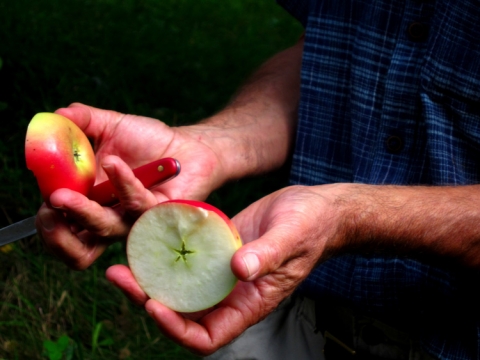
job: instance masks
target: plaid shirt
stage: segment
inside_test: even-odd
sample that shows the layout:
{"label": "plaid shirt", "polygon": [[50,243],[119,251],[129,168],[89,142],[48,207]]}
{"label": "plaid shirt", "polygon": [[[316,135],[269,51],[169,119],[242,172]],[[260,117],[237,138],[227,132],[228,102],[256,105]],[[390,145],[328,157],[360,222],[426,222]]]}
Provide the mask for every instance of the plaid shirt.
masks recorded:
{"label": "plaid shirt", "polygon": [[[354,182],[374,184],[421,184],[442,185],[480,183],[480,0],[276,0],[303,24],[306,30],[301,81],[301,95],[298,132],[291,173],[291,184],[310,185],[340,182]],[[372,315],[394,318],[406,324],[427,351],[442,359],[480,359],[480,300],[476,293],[480,284],[478,272],[459,268],[447,261],[359,255],[344,255],[321,264],[307,279],[300,289],[315,299],[343,299],[356,309]]]}

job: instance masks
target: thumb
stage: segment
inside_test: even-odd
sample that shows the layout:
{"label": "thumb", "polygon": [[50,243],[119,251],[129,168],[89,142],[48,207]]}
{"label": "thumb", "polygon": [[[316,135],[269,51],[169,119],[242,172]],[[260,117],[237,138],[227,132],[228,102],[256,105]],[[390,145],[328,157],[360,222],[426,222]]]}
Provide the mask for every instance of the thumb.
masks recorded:
{"label": "thumb", "polygon": [[284,229],[275,228],[270,230],[258,239],[250,242],[242,246],[233,256],[231,262],[231,267],[234,274],[242,281],[252,281],[275,271],[292,257],[291,249],[293,244],[289,244],[288,238],[285,234]]}

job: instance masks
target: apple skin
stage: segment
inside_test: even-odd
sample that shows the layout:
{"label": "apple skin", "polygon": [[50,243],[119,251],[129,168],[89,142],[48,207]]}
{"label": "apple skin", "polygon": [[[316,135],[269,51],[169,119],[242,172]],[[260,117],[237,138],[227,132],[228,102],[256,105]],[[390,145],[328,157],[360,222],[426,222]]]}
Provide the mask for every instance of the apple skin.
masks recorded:
{"label": "apple skin", "polygon": [[96,173],[96,163],[94,151],[87,137],[77,125],[65,117],[54,113],[38,113],[33,117],[28,126],[25,143],[25,153],[27,168],[33,172],[37,180],[43,198],[47,203],[51,193],[60,188],[67,188],[78,192],[87,195],[94,184]]}
{"label": "apple skin", "polygon": [[225,298],[231,292],[238,281],[231,269],[231,257],[242,245],[242,241],[233,223],[224,213],[211,205],[202,202],[189,200],[171,200],[156,205],[145,212],[134,224],[127,240],[127,258],[132,273],[139,285],[149,297],[158,301],[172,310],[183,313],[197,312],[213,307]]}

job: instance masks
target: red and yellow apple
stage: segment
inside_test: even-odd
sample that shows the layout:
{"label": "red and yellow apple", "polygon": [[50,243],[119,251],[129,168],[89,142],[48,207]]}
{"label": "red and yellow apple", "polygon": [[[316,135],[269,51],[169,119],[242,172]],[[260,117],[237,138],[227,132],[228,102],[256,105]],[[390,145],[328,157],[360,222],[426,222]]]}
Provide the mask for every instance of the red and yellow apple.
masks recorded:
{"label": "red and yellow apple", "polygon": [[67,188],[87,195],[95,183],[96,167],[95,154],[89,141],[85,134],[75,123],[63,116],[52,113],[37,113],[30,122],[27,131],[25,145],[25,153],[27,168],[34,172],[43,198],[47,202],[52,192],[60,188]]}
{"label": "red and yellow apple", "polygon": [[134,224],[129,234],[127,242],[127,255],[130,268],[137,282],[147,295],[173,310],[186,313],[208,309],[223,300],[233,289],[237,280],[230,267],[231,258],[237,249],[241,247],[242,241],[233,223],[223,212],[213,206],[203,202],[184,200],[171,200],[157,205],[146,211]]}

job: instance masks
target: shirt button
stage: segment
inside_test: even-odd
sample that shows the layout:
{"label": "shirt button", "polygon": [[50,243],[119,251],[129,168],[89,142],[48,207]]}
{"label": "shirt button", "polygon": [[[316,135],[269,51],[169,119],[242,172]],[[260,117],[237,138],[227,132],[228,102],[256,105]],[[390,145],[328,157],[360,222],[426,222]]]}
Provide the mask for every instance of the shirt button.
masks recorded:
{"label": "shirt button", "polygon": [[408,26],[407,31],[408,37],[413,41],[419,42],[424,41],[426,41],[428,36],[429,31],[429,27],[428,24],[423,23],[419,22],[413,22]]}
{"label": "shirt button", "polygon": [[390,136],[386,139],[386,148],[388,152],[395,154],[400,152],[403,148],[403,143],[402,139],[398,136],[394,135]]}

